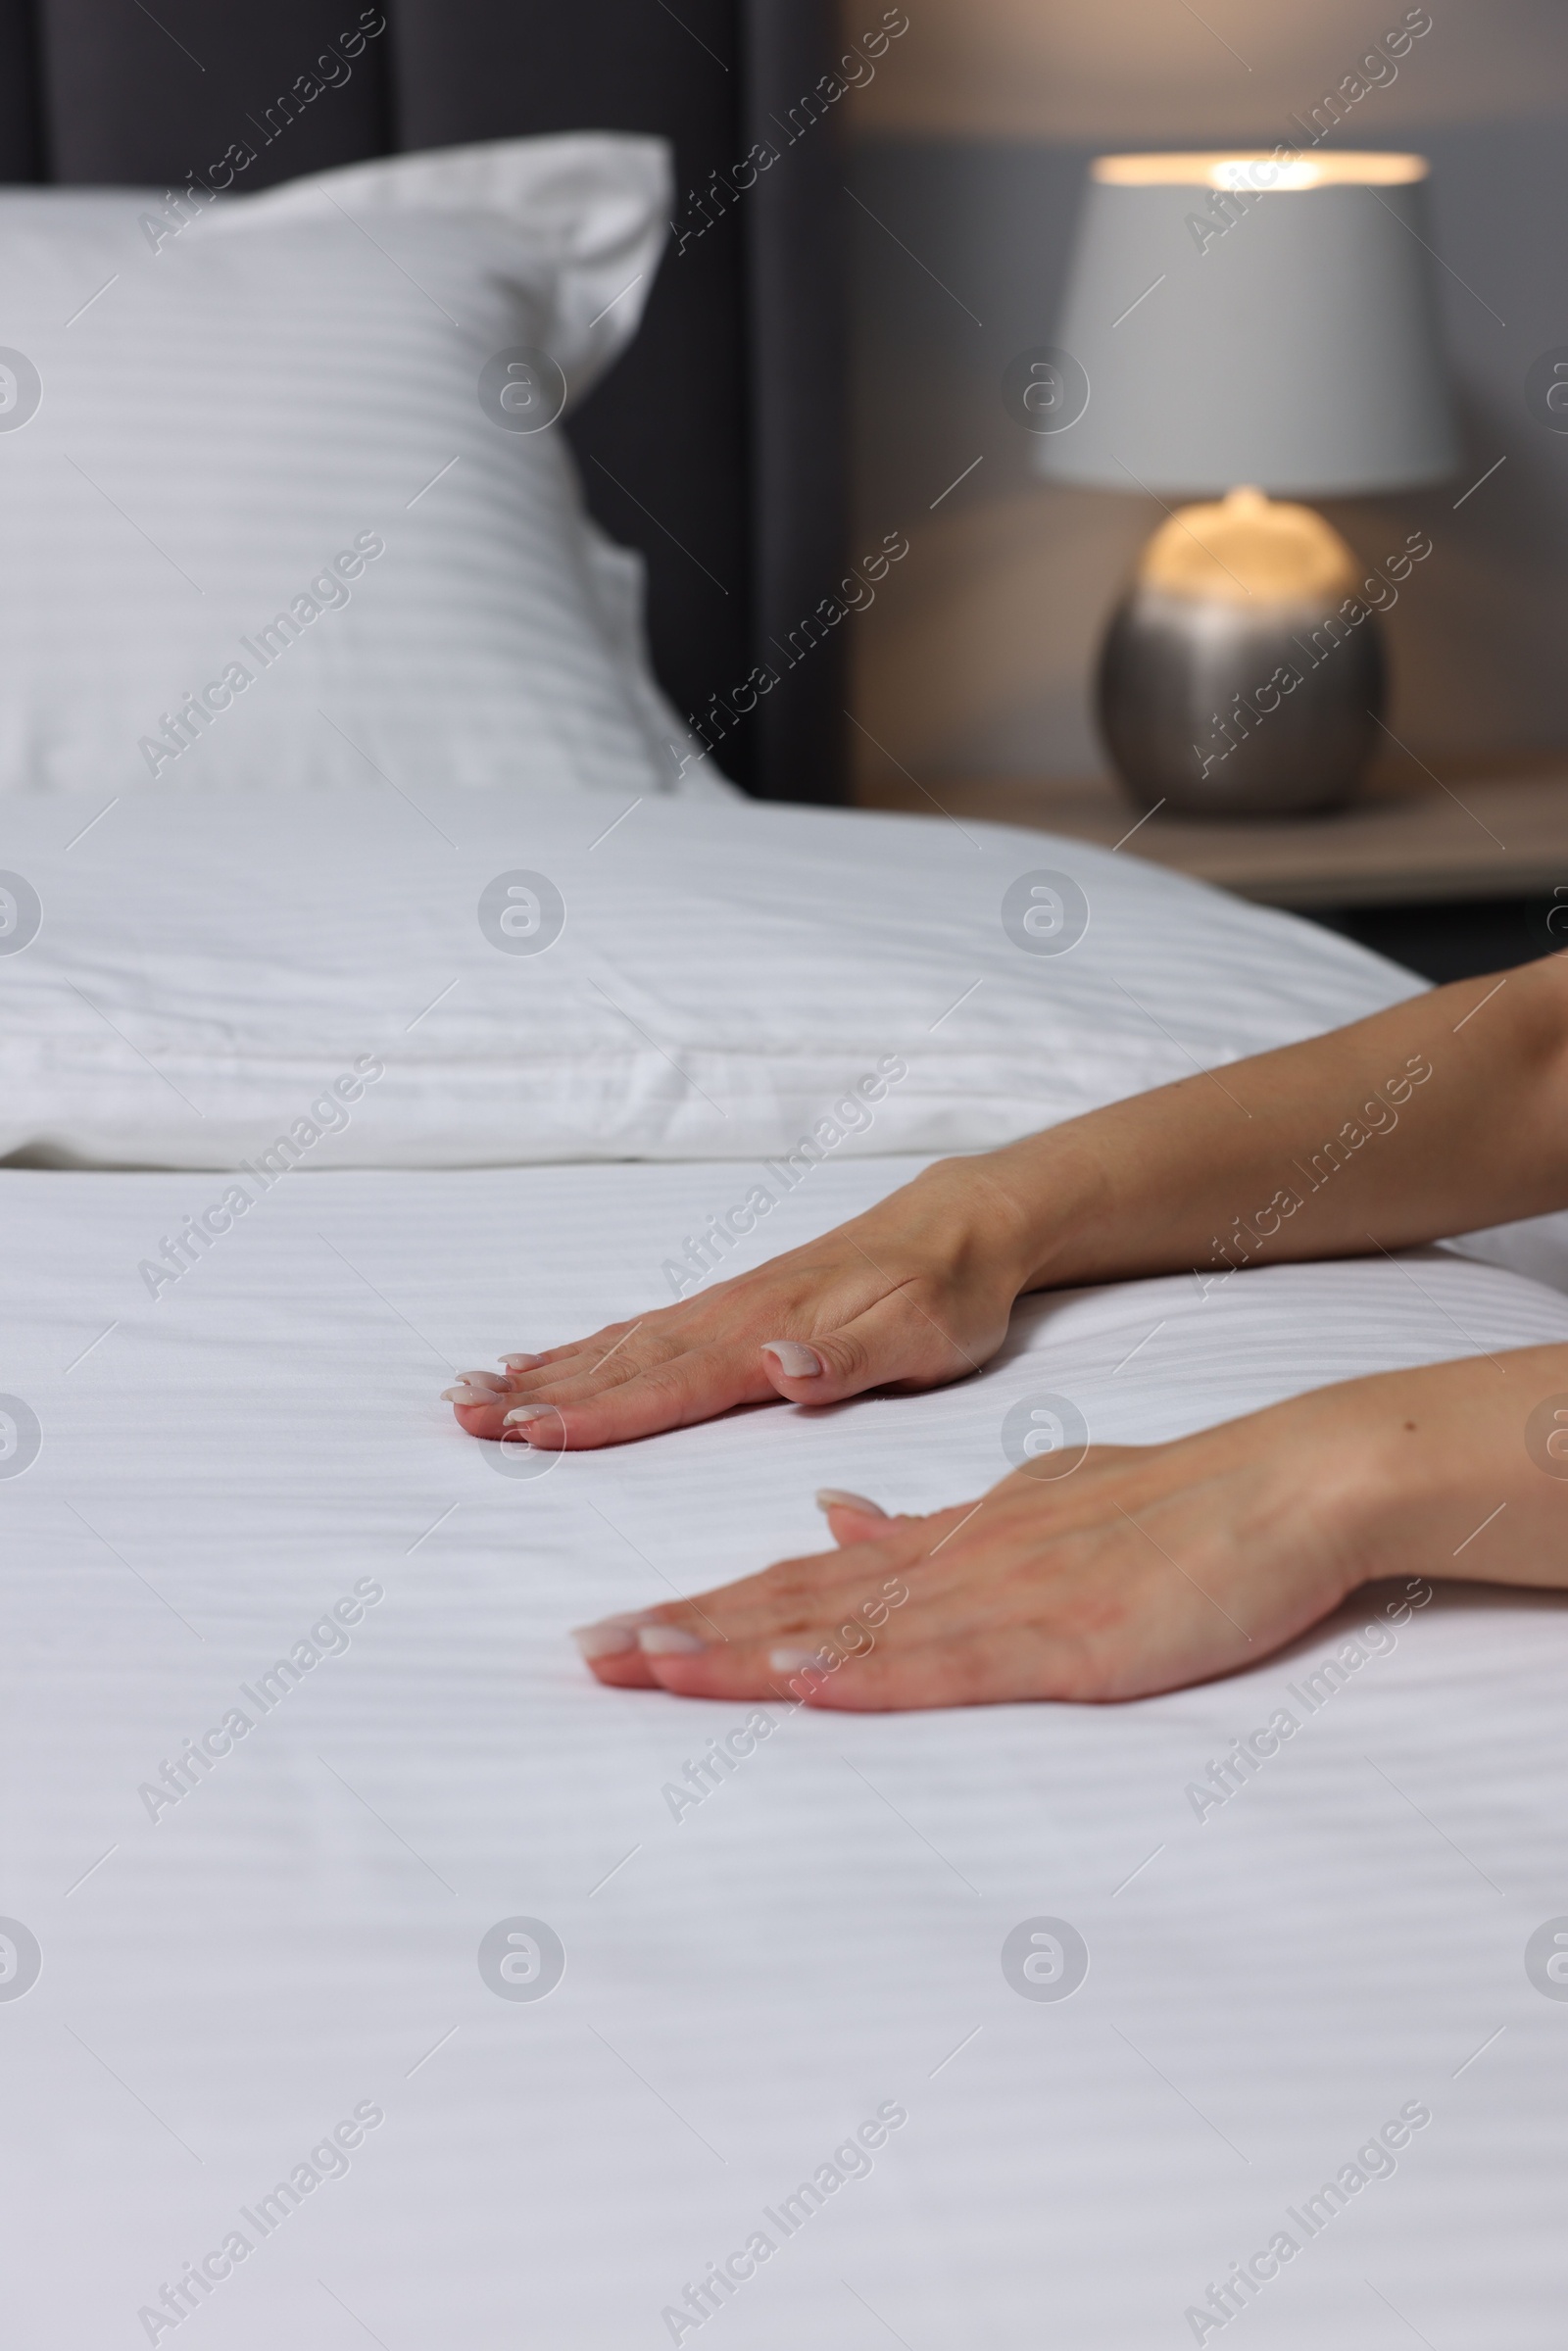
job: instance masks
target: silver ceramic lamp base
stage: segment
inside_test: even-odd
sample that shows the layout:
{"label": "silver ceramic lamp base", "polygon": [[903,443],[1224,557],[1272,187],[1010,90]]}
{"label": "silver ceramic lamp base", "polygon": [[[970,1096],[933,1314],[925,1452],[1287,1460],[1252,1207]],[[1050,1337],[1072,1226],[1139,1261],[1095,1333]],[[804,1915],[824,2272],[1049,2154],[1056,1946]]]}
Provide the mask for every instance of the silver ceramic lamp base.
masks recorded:
{"label": "silver ceramic lamp base", "polygon": [[1274,505],[1255,492],[1243,490],[1215,507],[1193,509],[1164,525],[1149,546],[1138,578],[1111,617],[1099,665],[1098,711],[1102,733],[1119,777],[1140,808],[1214,817],[1292,815],[1341,807],[1359,789],[1375,740],[1385,693],[1386,660],[1376,614],[1354,599],[1351,553],[1327,523],[1304,508]]}

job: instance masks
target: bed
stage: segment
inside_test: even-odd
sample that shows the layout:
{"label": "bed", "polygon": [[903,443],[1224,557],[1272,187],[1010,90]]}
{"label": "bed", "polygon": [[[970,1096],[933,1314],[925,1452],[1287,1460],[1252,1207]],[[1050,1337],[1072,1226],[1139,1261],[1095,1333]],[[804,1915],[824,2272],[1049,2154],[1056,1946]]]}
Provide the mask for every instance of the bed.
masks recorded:
{"label": "bed", "polygon": [[[603,1691],[575,1661],[565,1629],[820,1543],[819,1484],[922,1510],[995,1482],[1009,1409],[1065,1393],[1102,1439],[1151,1442],[1357,1372],[1568,1339],[1568,1256],[1558,1219],[1386,1260],[1133,1283],[1031,1300],[981,1376],[929,1396],[762,1411],[589,1456],[473,1445],[435,1398],[454,1369],[663,1302],[690,1240],[749,1185],[774,1196],[735,1265],[832,1226],[926,1163],[1397,1002],[1419,983],[1343,941],[1111,854],[1008,832],[632,784],[647,678],[601,742],[615,790],[489,789],[489,738],[453,722],[466,774],[319,772],[314,790],[212,789],[276,741],[226,710],[141,789],[127,727],[0,782],[0,2067],[9,2313],[28,2343],[453,2344],[927,2346],[1211,2341],[1554,2345],[1560,2333],[1560,2129],[1540,2085],[1564,2022],[1553,1975],[1568,1614],[1554,1595],[1375,1586],[1288,1652],[1225,1683],[1121,1708],[1011,1707],[862,1719]],[[612,124],[695,138],[686,43],[714,51],[707,161],[815,21],[764,9],[603,12],[586,30],[410,4],[368,68],[298,121],[300,174],[388,148]],[[714,369],[697,422],[650,400],[639,339],[575,428],[679,535],[728,529],[748,610],[684,607],[655,524],[601,511],[650,556],[654,681],[679,717],[749,661],[825,551],[796,536],[818,369],[778,404]],[[17,175],[166,179],[210,120],[168,106],[145,29],[57,2],[29,20],[48,106],[12,124]],[[725,773],[775,799],[831,790],[831,648],[727,747]],[[734,341],[760,270],[800,279],[811,219],[755,208],[710,308]],[[375,610],[364,573],[280,655],[276,693]],[[865,1067],[891,1079],[874,1115],[799,1153]],[[1040,953],[1004,909],[1042,879],[1072,917]],[[556,46],[517,103],[495,96],[519,27]],[[1240,1738],[1292,1718],[1259,1769],[1226,1768]],[[201,43],[194,11],[165,9],[170,36]],[[286,15],[244,41],[318,35]]]}
{"label": "bed", "polygon": [[[1361,1370],[1568,1338],[1560,1265],[1551,1226],[1377,1263],[1250,1271],[1206,1295],[1188,1277],[1035,1300],[981,1378],[928,1397],[752,1413],[624,1449],[565,1458],[470,1444],[433,1398],[455,1366],[662,1302],[683,1239],[786,1157],[804,1115],[877,1048],[908,1068],[874,1128],[801,1175],[734,1263],[824,1229],[908,1176],[946,1132],[1051,1114],[1397,1000],[1415,983],[1338,939],[1103,854],[1070,851],[1095,917],[1071,955],[986,963],[971,1003],[929,1035],[984,950],[981,917],[1039,841],[987,828],[962,888],[936,826],[837,812],[668,804],[591,848],[601,811],[452,791],[426,807],[464,850],[450,893],[433,894],[417,818],[368,853],[353,796],[310,802],[281,847],[254,798],[115,815],[66,851],[88,802],[28,801],[7,829],[58,921],[11,964],[10,1127],[6,1201],[5,1877],[13,2000],[2,2004],[15,2323],[34,2341],[155,2340],[187,2322],[223,2344],[451,2341],[682,2342],[710,2324],[747,2345],[976,2342],[1207,2339],[1230,2269],[1292,2233],[1302,2250],[1246,2308],[1249,2330],[1274,2344],[1388,2340],[1392,2307],[1436,2342],[1487,2338],[1503,2272],[1511,2344],[1555,2339],[1555,2123],[1536,2089],[1558,2021],[1523,1968],[1525,1941],[1552,1914],[1567,1617],[1553,1596],[1374,1589],[1290,1652],[1227,1683],[1121,1709],[1013,1708],[862,1720],[609,1695],[588,1681],[564,1638],[570,1623],[719,1580],[819,1540],[811,1491],[832,1482],[918,1510],[993,1482],[1004,1413],[1041,1390],[1073,1396],[1099,1438],[1152,1440]],[[465,962],[479,875],[526,857],[560,873],[573,919],[549,955]],[[588,997],[597,970],[624,1006],[571,1041],[643,1121],[605,1143],[601,1096],[551,1092],[538,1038]],[[443,1100],[467,1158],[518,1156],[516,1136],[471,1125],[511,1058],[514,1092],[557,1120],[540,1164],[431,1166]],[[225,849],[261,906],[297,925],[282,1032],[257,1027],[283,934],[191,911]],[[353,1045],[385,1072],[305,1164],[264,1155]],[[1020,1996],[1015,1938],[1068,1923],[1089,1967],[1061,2003]],[[350,883],[398,920],[396,956],[323,918]],[[1300,1728],[1255,1779],[1213,1770],[1284,1707]],[[174,1246],[238,1182],[254,1202],[200,1248]],[[878,876],[897,909],[868,950],[849,918]],[[840,992],[832,1035],[809,992],[780,1004],[780,968]],[[109,1171],[107,1121],[163,1172]],[[180,1008],[196,1000],[225,1027],[222,1051]],[[747,982],[744,936],[778,951]],[[419,1021],[456,961],[465,985]]]}

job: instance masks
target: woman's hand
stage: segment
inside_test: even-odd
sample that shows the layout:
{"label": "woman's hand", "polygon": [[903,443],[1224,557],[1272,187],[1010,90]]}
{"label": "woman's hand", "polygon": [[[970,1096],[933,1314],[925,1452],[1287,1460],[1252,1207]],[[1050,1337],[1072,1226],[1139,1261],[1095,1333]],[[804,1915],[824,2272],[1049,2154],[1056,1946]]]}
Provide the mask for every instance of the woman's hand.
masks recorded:
{"label": "woman's hand", "polygon": [[822,1496],[838,1550],[789,1561],[692,1600],[585,1628],[575,1637],[598,1680],[613,1687],[661,1687],[678,1695],[736,1699],[796,1698],[824,1707],[876,1710],[1042,1699],[1088,1701],[1137,1697],[1223,1674],[1261,1658],[1335,1607],[1357,1577],[1345,1544],[1301,1514],[1295,1526],[1275,1506],[1270,1474],[1250,1446],[1195,1439],[1152,1447],[1093,1447],[1075,1472],[1052,1482],[1018,1471],[974,1502],[924,1517],[890,1518],[848,1495]]}
{"label": "woman's hand", "polygon": [[[1568,963],[1554,955],[1523,970],[1435,991],[1340,1031],[1140,1095],[980,1156],[940,1162],[863,1217],[753,1272],[545,1354],[507,1356],[507,1375],[474,1371],[447,1394],[468,1433],[555,1449],[612,1444],[704,1419],[745,1402],[833,1402],[878,1386],[929,1388],[979,1367],[999,1347],[1012,1301],[1022,1291],[1205,1268],[1217,1279],[1245,1264],[1388,1250],[1561,1206],[1568,1194]],[[1504,1120],[1510,1149],[1494,1148]]]}
{"label": "woman's hand", "polygon": [[602,1446],[710,1418],[736,1405],[784,1399],[801,1403],[830,1403],[876,1387],[927,1388],[960,1378],[983,1364],[1000,1347],[1027,1262],[1021,1219],[1008,1197],[988,1183],[978,1162],[940,1162],[866,1214],[815,1241],[678,1303],[541,1354],[508,1356],[506,1375],[472,1372],[446,1394],[466,1431],[481,1438],[516,1437],[547,1449]]}
{"label": "woman's hand", "polygon": [[976,1502],[921,1518],[886,1518],[874,1504],[837,1492],[820,1496],[839,1549],[783,1563],[695,1598],[586,1627],[574,1638],[601,1683],[714,1699],[799,1698],[816,1706],[869,1710],[1041,1699],[1095,1701],[1146,1696],[1259,1663],[1373,1576],[1411,1574],[1561,1587],[1568,1583],[1568,1468],[1527,1435],[1560,1396],[1568,1429],[1568,1347],[1450,1363],[1330,1387],[1163,1445],[1092,1448],[1069,1475],[1049,1477],[1050,1457],[1006,1478]]}

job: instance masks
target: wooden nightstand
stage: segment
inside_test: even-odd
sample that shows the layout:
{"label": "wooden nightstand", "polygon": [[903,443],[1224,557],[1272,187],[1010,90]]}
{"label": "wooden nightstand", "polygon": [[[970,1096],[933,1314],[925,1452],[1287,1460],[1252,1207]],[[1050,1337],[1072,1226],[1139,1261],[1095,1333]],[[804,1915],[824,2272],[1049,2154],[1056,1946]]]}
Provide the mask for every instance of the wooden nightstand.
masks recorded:
{"label": "wooden nightstand", "polygon": [[[857,800],[863,807],[1022,825],[1120,849],[1257,901],[1311,915],[1437,977],[1447,978],[1524,960],[1568,944],[1568,759],[1544,758],[1437,776],[1414,765],[1377,775],[1366,798],[1344,811],[1312,818],[1213,822],[1152,815],[1140,821],[1110,778],[1067,781],[989,778],[923,786],[906,773],[885,771],[862,784]],[[1545,927],[1553,903],[1564,910],[1561,924]]]}

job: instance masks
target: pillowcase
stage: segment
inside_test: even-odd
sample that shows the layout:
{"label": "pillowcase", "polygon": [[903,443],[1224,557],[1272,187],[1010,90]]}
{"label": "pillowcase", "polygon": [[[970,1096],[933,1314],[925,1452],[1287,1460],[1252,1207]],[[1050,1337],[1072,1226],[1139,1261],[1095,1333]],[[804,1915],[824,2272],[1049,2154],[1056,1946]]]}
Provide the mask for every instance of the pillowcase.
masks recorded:
{"label": "pillowcase", "polygon": [[[602,373],[633,334],[658,263],[669,194],[669,153],[655,139],[577,134],[350,166],[249,198],[17,192],[0,195],[0,291],[9,354],[0,353],[0,790],[322,787],[382,777],[404,792],[440,781],[647,794],[674,789],[690,740],[657,693],[639,643],[637,560],[590,531],[564,438],[548,420]],[[686,769],[687,788],[722,795],[710,767]]]}
{"label": "pillowcase", "polygon": [[371,785],[296,802],[286,831],[258,796],[33,799],[8,810],[0,951],[0,1151],[81,1163],[228,1168],[284,1140],[284,1164],[443,1166],[568,1159],[818,1157],[984,1148],[1114,1099],[1359,1016],[1416,992],[1422,983],[1333,934],[1112,853],[1014,828],[724,801],[541,799]]}

